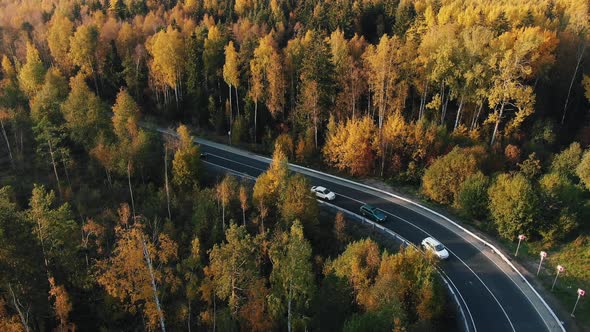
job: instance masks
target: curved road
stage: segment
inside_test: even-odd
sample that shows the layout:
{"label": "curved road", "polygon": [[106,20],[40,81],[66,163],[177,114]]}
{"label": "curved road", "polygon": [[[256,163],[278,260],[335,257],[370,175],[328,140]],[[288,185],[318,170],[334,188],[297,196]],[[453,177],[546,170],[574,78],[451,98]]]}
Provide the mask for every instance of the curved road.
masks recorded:
{"label": "curved road", "polygon": [[[518,275],[489,248],[464,231],[426,209],[388,195],[377,189],[294,165],[290,165],[291,170],[306,175],[312,184],[325,186],[337,194],[336,200],[330,203],[353,212],[358,212],[361,205],[367,203],[377,207],[384,211],[388,216],[385,226],[417,245],[427,236],[432,236],[444,243],[450,253],[449,259],[439,264],[460,299],[460,304],[465,314],[469,331],[566,331],[542,301]],[[205,163],[242,175],[256,177],[268,168],[269,159],[241,150],[201,139],[195,139],[201,146],[201,151],[208,154],[204,159]]]}

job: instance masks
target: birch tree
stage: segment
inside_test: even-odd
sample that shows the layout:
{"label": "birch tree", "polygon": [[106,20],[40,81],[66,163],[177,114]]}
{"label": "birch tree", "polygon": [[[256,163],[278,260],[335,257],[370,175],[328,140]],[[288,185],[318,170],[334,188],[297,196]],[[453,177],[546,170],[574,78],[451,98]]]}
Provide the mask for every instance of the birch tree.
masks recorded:
{"label": "birch tree", "polygon": [[288,233],[280,233],[273,242],[270,249],[269,254],[273,267],[270,277],[274,295],[281,301],[283,308],[286,306],[287,318],[287,331],[292,331],[293,320],[302,318],[302,312],[307,302],[313,295],[315,291],[311,261],[312,253],[310,244],[304,237],[303,232],[303,228],[299,222],[295,221]]}

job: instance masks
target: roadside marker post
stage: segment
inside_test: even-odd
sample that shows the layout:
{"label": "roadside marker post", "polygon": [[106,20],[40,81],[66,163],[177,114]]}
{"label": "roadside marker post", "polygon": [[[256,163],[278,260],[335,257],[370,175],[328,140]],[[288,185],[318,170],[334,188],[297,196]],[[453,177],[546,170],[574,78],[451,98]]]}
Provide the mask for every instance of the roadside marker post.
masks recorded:
{"label": "roadside marker post", "polygon": [[555,285],[558,278],[560,274],[561,273],[565,271],[565,269],[562,265],[558,265],[557,267],[557,271],[556,276],[552,285],[551,291],[553,291]]}
{"label": "roadside marker post", "polygon": [[574,314],[579,301],[581,297],[583,297],[585,294],[585,290],[581,289],[578,289],[577,292],[577,299],[575,303],[574,307],[571,314],[571,317],[575,317]]}
{"label": "roadside marker post", "polygon": [[522,241],[526,239],[526,236],[521,234],[521,235],[518,236],[518,241],[519,239],[517,247],[515,254],[515,258],[518,254],[518,252]]}
{"label": "roadside marker post", "polygon": [[540,254],[540,261],[537,272],[537,276],[539,275],[540,269],[542,265],[543,261],[547,256],[547,253],[545,251],[541,251]]}

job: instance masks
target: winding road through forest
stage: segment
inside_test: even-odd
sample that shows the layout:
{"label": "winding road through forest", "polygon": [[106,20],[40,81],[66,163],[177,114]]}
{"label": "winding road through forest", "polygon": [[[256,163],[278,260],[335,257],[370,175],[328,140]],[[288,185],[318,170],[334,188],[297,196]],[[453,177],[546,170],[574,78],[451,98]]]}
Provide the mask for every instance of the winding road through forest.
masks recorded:
{"label": "winding road through forest", "polygon": [[[292,164],[289,164],[291,171],[300,173],[308,177],[312,185],[323,185],[338,194],[336,200],[331,203],[341,208],[357,213],[361,205],[367,203],[380,208],[389,216],[383,225],[413,243],[417,245],[427,236],[433,236],[444,244],[450,252],[449,260],[441,262],[440,267],[457,296],[466,319],[465,326],[468,331],[565,331],[564,326],[546,303],[522,276],[490,246],[475,235],[447,218],[423,206],[406,199],[366,185]],[[200,144],[202,153],[208,154],[202,161],[210,167],[216,167],[240,176],[257,177],[268,168],[271,159],[229,146],[198,138],[194,140]],[[159,129],[160,132],[171,134],[169,130]]]}

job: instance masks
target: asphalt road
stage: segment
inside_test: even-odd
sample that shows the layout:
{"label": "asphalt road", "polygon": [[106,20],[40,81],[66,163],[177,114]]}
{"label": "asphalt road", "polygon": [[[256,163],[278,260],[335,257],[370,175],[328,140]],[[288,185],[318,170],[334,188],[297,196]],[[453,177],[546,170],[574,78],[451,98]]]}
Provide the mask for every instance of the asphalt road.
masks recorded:
{"label": "asphalt road", "polygon": [[[397,204],[366,188],[344,185],[328,177],[306,173],[312,185],[322,185],[336,193],[337,198],[331,203],[345,209],[358,213],[360,206],[365,203],[378,207],[387,214],[387,220],[383,225],[417,245],[427,236],[433,236],[444,244],[451,254],[448,260],[441,262],[440,266],[447,276],[459,297],[470,331],[542,331],[555,330],[546,324],[537,310],[511,278],[503,272],[501,268],[467,240],[449,229],[424,215],[401,204]],[[208,153],[202,160],[212,166],[221,167],[227,170],[256,177],[268,168],[268,162],[220,148],[201,143],[201,152]]]}

